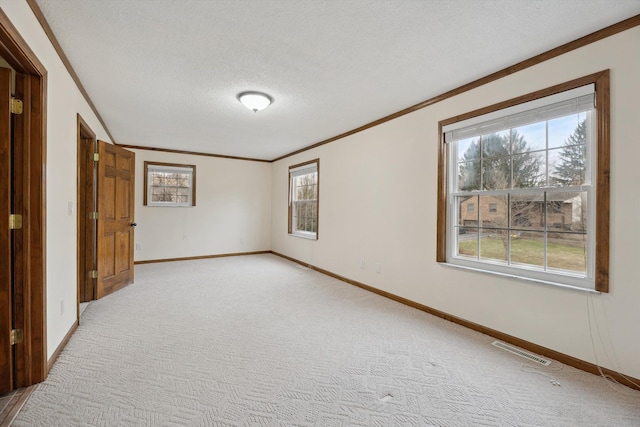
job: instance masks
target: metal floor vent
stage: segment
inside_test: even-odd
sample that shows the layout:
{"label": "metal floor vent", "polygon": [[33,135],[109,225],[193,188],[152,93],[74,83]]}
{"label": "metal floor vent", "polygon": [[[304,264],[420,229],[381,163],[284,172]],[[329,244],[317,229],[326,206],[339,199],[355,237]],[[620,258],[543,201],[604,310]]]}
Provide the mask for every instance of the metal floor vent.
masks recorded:
{"label": "metal floor vent", "polygon": [[521,349],[517,347],[511,345],[500,341],[493,341],[492,345],[512,353],[528,359],[537,363],[547,366],[551,365],[551,360],[546,359],[541,356],[535,354]]}

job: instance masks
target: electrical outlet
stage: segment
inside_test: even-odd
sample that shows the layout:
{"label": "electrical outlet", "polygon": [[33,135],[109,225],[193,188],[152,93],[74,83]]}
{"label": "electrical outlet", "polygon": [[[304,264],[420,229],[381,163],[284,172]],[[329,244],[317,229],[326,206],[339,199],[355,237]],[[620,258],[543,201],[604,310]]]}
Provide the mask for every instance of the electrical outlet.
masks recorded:
{"label": "electrical outlet", "polygon": [[139,251],[140,250],[142,250],[142,244],[140,243],[136,243],[135,245],[135,249]]}
{"label": "electrical outlet", "polygon": [[74,205],[72,201],[68,201],[67,209],[68,215],[68,216],[72,216],[74,212]]}
{"label": "electrical outlet", "polygon": [[375,269],[376,273],[380,273],[381,271],[381,265],[379,262],[375,264]]}
{"label": "electrical outlet", "polygon": [[366,264],[364,259],[361,259],[360,262],[360,267],[361,269],[365,269],[365,266]]}

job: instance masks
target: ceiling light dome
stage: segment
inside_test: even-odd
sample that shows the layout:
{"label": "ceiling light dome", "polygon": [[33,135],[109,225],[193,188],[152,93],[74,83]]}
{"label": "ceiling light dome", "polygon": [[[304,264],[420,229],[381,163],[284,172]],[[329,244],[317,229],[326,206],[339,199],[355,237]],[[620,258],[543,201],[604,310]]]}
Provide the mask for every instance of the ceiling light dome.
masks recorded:
{"label": "ceiling light dome", "polygon": [[257,112],[263,110],[269,106],[273,102],[273,98],[267,94],[261,92],[253,91],[247,91],[241,93],[237,95],[238,100],[246,107],[252,111]]}

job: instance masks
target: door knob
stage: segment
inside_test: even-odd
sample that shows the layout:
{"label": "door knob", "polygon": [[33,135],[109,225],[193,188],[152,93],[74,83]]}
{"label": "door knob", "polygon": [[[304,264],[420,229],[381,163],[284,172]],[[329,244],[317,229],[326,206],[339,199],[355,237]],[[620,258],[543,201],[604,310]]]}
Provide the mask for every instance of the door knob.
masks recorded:
{"label": "door knob", "polygon": [[130,224],[132,227],[136,227],[137,225],[138,224],[134,222]]}

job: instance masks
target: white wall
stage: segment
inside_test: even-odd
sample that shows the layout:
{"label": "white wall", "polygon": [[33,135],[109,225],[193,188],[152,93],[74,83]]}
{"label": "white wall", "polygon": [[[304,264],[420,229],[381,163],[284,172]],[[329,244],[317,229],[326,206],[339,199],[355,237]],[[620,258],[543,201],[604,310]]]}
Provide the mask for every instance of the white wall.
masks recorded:
{"label": "white wall", "polygon": [[[137,226],[135,232],[135,243],[141,245],[141,250],[136,250],[134,256],[137,261],[270,250],[271,228],[271,167],[269,163],[143,150],[133,150],[136,155],[136,198],[135,215]],[[190,164],[196,165],[196,207],[155,207],[143,206],[144,161]]]}
{"label": "white wall", "polygon": [[[271,231],[270,183],[271,167],[268,163],[254,162],[136,150],[136,220],[139,225],[136,230],[136,242],[142,244],[142,250],[135,252],[135,260],[144,260],[269,250]],[[76,320],[77,291],[76,272],[76,251],[77,133],[76,113],[80,114],[99,139],[112,142],[76,86],[29,7],[26,1],[0,0],[0,6],[47,70],[47,111],[46,234],[47,342],[48,358],[55,351]],[[151,208],[142,206],[142,164],[144,160],[197,164],[197,206],[193,208]],[[69,202],[73,210],[69,212]]]}
{"label": "white wall", "polygon": [[[640,258],[640,200],[637,185],[640,179],[637,115],[640,110],[640,53],[640,27],[629,30],[434,105],[340,140],[274,163],[272,178],[272,250],[346,277],[485,326],[640,379],[640,342],[637,331],[640,320],[640,283],[636,264]],[[436,263],[436,226],[438,121],[607,68],[611,69],[611,247],[610,294],[597,295],[451,268]],[[287,166],[320,157],[319,240],[314,241],[287,235]],[[593,304],[595,314],[590,329],[588,304]],[[360,259],[366,260],[366,269],[360,269]],[[380,262],[381,272],[375,273],[375,265]],[[595,342],[596,360],[591,339]]]}
{"label": "white wall", "polygon": [[[32,12],[26,1],[0,0],[0,6],[32,50],[47,70],[47,103],[46,204],[46,254],[47,340],[48,358],[53,353],[76,320],[77,289],[76,276],[76,153],[77,147],[76,114],[79,113],[97,135],[99,139],[110,141],[108,136],[73,81]],[[69,201],[72,205],[72,212],[67,211]],[[64,304],[64,312],[60,307]]]}
{"label": "white wall", "polygon": [[[640,284],[634,264],[640,257],[639,232],[640,204],[636,183],[640,181],[640,150],[634,126],[640,106],[640,54],[640,27],[622,33],[387,123],[271,165],[239,161],[137,151],[137,190],[141,189],[141,162],[145,159],[198,164],[198,208],[168,209],[159,215],[137,202],[136,240],[144,249],[135,253],[138,260],[272,249],[344,276],[486,326],[636,377],[640,377],[640,341],[635,328],[640,324]],[[607,68],[612,69],[611,293],[591,296],[583,293],[448,268],[435,263],[437,122],[446,118]],[[106,133],[73,82],[25,1],[0,0],[1,7],[48,71],[46,204],[47,210],[47,344],[50,357],[76,320],[76,113],[80,113],[99,139],[110,141]],[[321,158],[320,238],[316,242],[287,235],[287,166],[317,157]],[[589,330],[588,302],[595,306],[595,322]],[[374,273],[375,262],[381,262],[381,273]],[[360,258],[366,259],[366,269],[359,269]],[[171,232],[166,223],[180,224]],[[590,338],[596,342],[596,361]],[[68,214],[68,202],[72,203],[74,211]],[[269,225],[269,203],[271,203],[271,231]],[[258,219],[252,215],[256,210],[262,212]]]}

